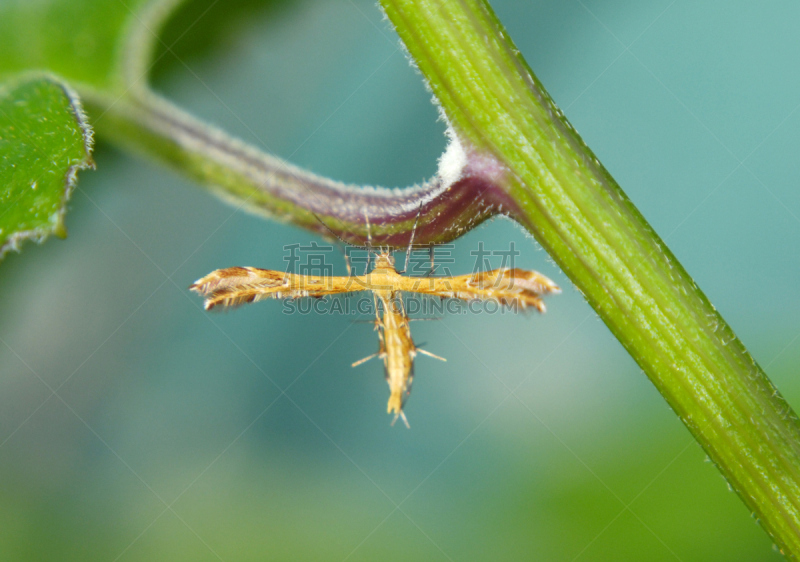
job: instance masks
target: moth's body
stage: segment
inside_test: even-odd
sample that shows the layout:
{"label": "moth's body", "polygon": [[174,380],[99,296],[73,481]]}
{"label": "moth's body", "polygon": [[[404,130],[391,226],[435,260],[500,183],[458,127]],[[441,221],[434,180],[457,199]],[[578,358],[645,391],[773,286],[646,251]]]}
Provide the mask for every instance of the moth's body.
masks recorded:
{"label": "moth's body", "polygon": [[390,389],[390,395],[387,406],[387,413],[392,413],[405,419],[402,411],[405,399],[410,392],[413,375],[413,363],[417,350],[410,333],[409,320],[402,307],[401,297],[399,293],[387,291],[388,295],[382,294],[376,295],[382,306],[382,315],[380,319],[379,328],[380,347],[378,356],[384,361],[386,379]]}
{"label": "moth's body", "polygon": [[401,297],[401,292],[412,292],[444,298],[456,298],[464,300],[494,300],[504,306],[534,307],[541,312],[546,311],[542,299],[545,294],[561,292],[558,286],[546,277],[534,271],[503,268],[486,272],[450,277],[406,277],[396,271],[393,258],[388,251],[376,255],[374,268],[363,276],[333,277],[301,275],[247,267],[239,267],[217,270],[195,282],[190,288],[205,297],[206,311],[218,306],[231,307],[268,298],[283,298],[320,297],[350,292],[371,291],[376,299],[376,328],[379,333],[379,352],[353,364],[355,366],[375,356],[383,360],[390,391],[387,411],[406,420],[403,409],[413,378],[413,361],[418,353],[440,358],[415,346],[410,333],[409,320],[405,312]]}

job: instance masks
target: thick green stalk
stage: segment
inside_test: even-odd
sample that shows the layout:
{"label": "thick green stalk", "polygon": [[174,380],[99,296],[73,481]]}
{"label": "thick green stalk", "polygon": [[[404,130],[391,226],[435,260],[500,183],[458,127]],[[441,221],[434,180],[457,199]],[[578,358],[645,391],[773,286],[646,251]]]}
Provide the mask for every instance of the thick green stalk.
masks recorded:
{"label": "thick green stalk", "polygon": [[800,425],[796,416],[709,301],[568,123],[520,56],[485,0],[380,0],[385,11],[439,100],[458,136],[475,150],[491,153],[510,173],[504,187],[517,206],[511,212],[546,248],[667,400],[727,479],[789,558],[800,557]]}

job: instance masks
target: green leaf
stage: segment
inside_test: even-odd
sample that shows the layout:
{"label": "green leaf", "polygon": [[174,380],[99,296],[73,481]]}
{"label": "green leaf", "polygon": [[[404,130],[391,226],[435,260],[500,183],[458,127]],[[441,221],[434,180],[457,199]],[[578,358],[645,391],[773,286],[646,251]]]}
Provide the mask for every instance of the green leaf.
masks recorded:
{"label": "green leaf", "polygon": [[31,70],[45,70],[61,76],[85,96],[88,89],[100,93],[121,95],[134,86],[144,87],[152,53],[157,43],[157,34],[162,22],[182,0],[41,0],[33,2],[29,0],[3,0],[0,4],[0,76]]}
{"label": "green leaf", "polygon": [[77,171],[91,166],[92,134],[76,96],[65,86],[53,78],[42,76],[28,78],[17,82],[0,84],[0,258],[11,249],[18,250],[21,240],[32,239],[41,243],[50,233],[65,236],[64,217],[67,202],[75,184]]}

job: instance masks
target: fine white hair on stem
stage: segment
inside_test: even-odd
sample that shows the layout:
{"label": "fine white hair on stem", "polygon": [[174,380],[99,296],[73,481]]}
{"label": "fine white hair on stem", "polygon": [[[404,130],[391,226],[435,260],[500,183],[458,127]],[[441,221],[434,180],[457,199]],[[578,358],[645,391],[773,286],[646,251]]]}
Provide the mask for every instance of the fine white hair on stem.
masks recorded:
{"label": "fine white hair on stem", "polygon": [[452,126],[448,124],[446,132],[449,142],[445,151],[438,160],[438,168],[437,175],[440,179],[442,183],[444,190],[461,179],[463,171],[467,164],[467,155],[457,136]]}

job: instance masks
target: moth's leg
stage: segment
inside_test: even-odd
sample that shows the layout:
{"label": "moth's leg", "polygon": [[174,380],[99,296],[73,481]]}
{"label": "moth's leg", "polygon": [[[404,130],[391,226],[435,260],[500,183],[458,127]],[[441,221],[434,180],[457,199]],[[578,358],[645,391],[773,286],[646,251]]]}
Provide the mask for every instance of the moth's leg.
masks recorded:
{"label": "moth's leg", "polygon": [[348,276],[352,276],[352,272],[351,265],[350,257],[348,253],[348,248],[345,248],[344,253],[344,259],[347,271]]}
{"label": "moth's leg", "polygon": [[399,416],[403,421],[405,425],[408,429],[410,429],[410,425],[406,417],[405,413],[401,410],[399,412],[395,413],[395,415],[390,425],[393,426],[396,422]]}
{"label": "moth's leg", "polygon": [[433,358],[446,362],[446,358],[441,357],[425,350],[420,348],[416,348],[416,352],[418,352]]}
{"label": "moth's leg", "polygon": [[409,243],[407,248],[404,269],[399,273],[405,274],[408,270],[409,260],[412,249],[419,218],[421,211],[422,201],[420,204],[415,220],[410,237]]}
{"label": "moth's leg", "polygon": [[379,353],[375,353],[371,355],[361,359],[353,363],[352,362],[352,367],[356,367],[362,364],[379,355]]}
{"label": "moth's leg", "polygon": [[371,228],[367,211],[366,207],[362,207],[362,212],[365,218],[367,231],[367,244],[368,258],[365,266],[364,275],[366,275],[368,271],[372,255],[372,243]]}
{"label": "moth's leg", "polygon": [[372,248],[372,241],[370,224],[368,214],[365,206],[363,209],[362,207],[362,212],[364,215],[366,223],[367,231],[368,250]]}

